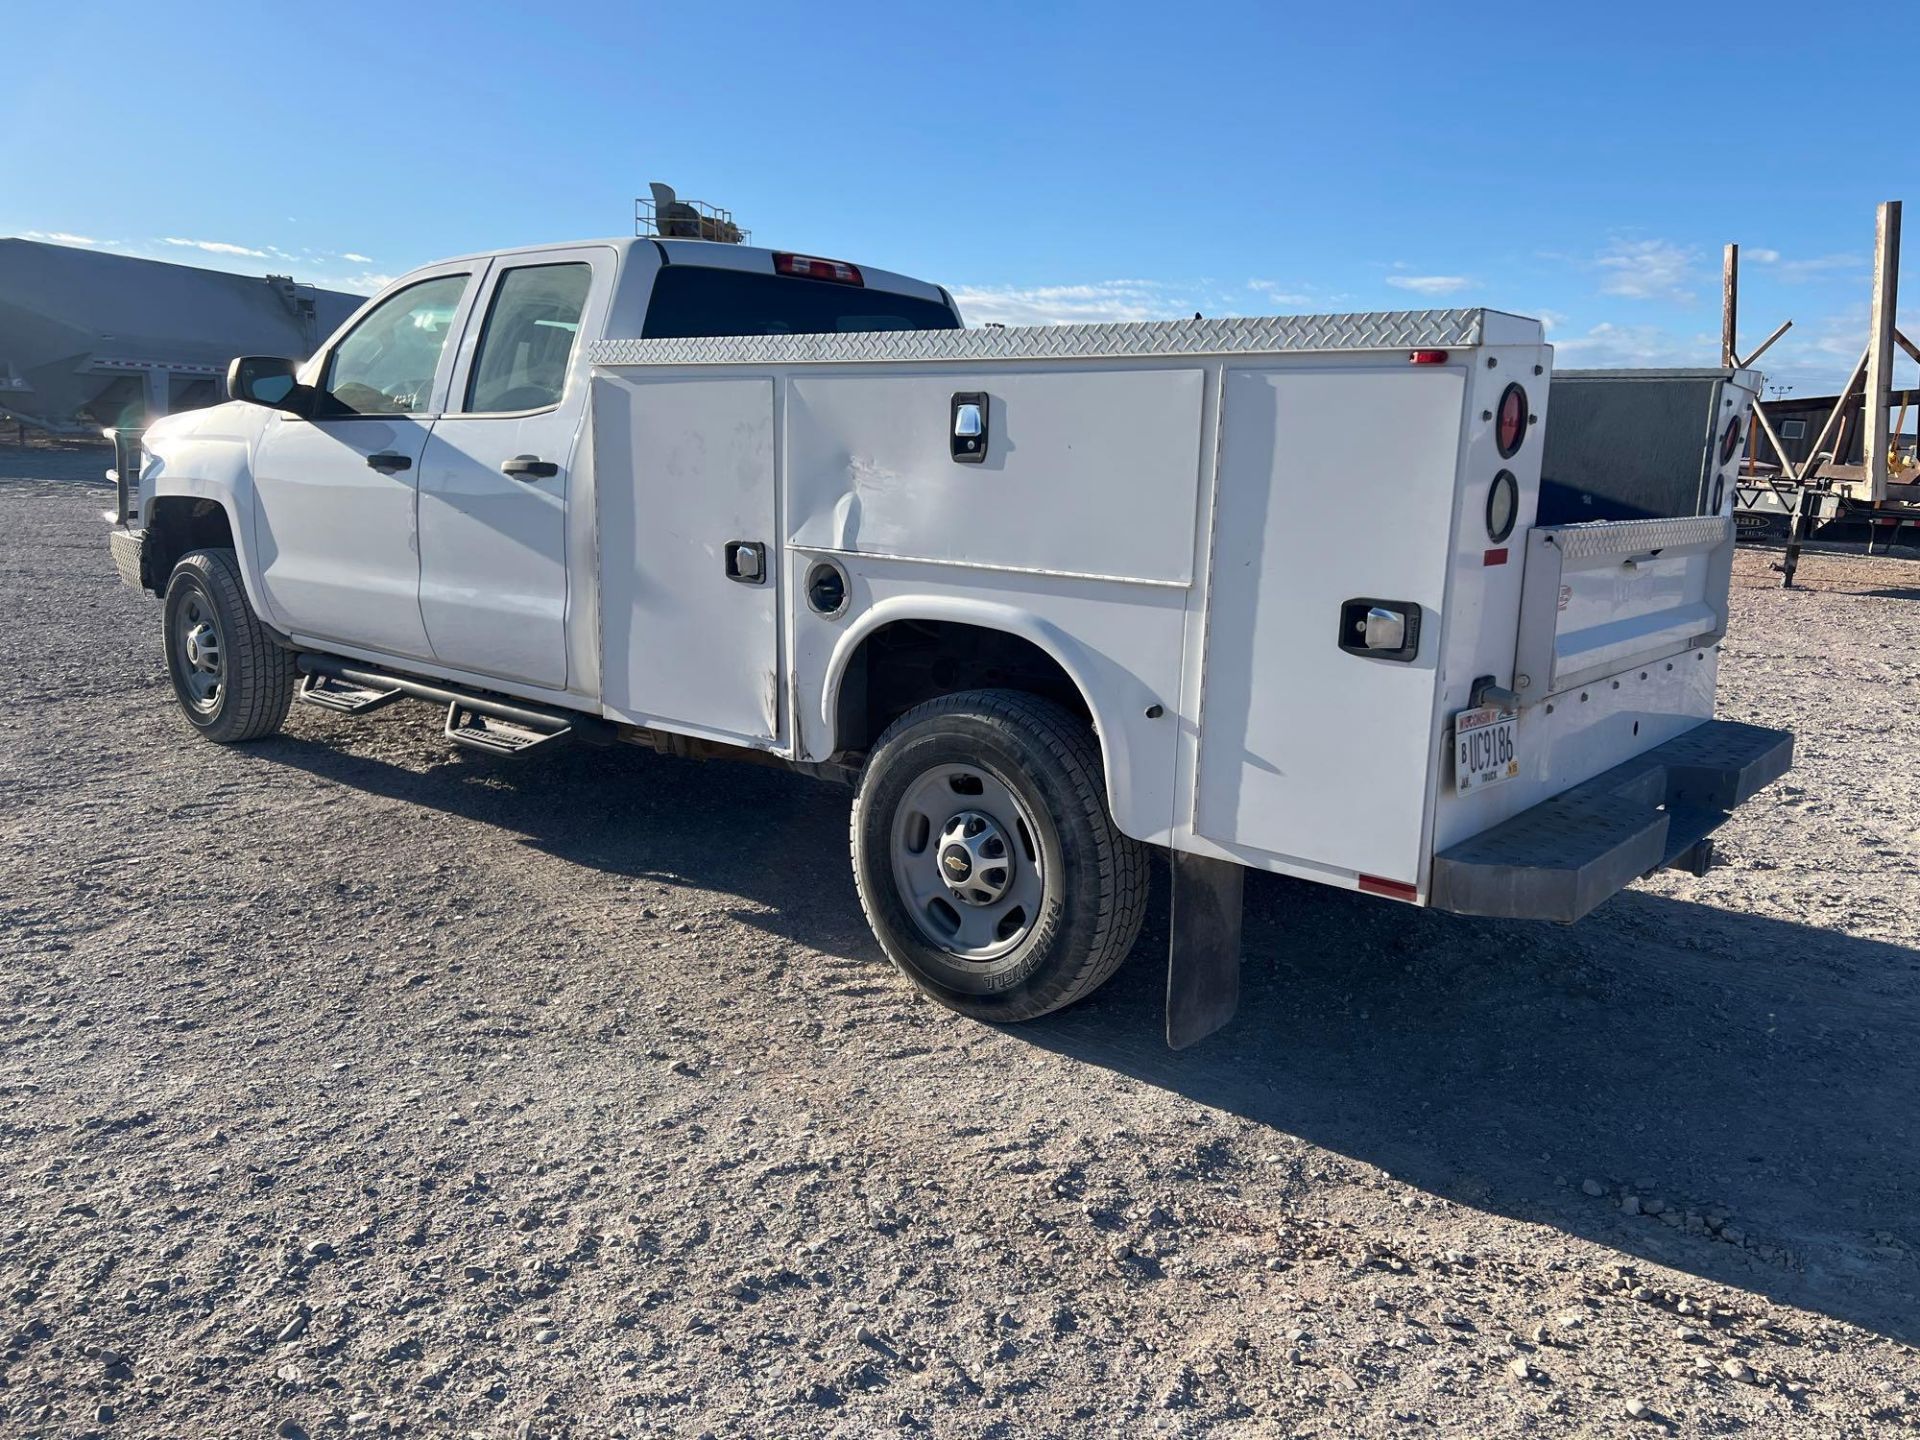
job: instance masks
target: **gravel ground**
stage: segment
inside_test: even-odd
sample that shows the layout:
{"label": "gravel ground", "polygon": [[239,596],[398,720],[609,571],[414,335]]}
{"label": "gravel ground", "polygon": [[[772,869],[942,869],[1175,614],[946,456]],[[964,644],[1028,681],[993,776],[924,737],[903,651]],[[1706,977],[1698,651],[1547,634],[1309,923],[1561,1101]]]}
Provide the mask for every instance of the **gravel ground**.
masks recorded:
{"label": "gravel ground", "polygon": [[1071,1012],[1000,1032],[915,1000],[864,932],[846,864],[846,792],[776,771],[577,747],[491,765],[451,754],[426,706],[356,720],[298,709],[280,739],[225,751],[188,736],[163,679],[156,604],[116,585],[105,550],[98,452],[0,449],[0,1434],[27,1436],[814,1436],[1877,1435],[1920,1430],[1920,1200],[1914,1106],[1920,1091],[1920,561],[1811,553],[1797,593],[1776,588],[1763,550],[1741,554],[1724,713],[1797,728],[1798,767],[1725,829],[1718,869],[1643,883],[1573,929],[1456,919],[1266,876],[1250,878],[1245,1001],[1233,1027],[1184,1055],[1159,1041],[1164,899],[1118,980]]}

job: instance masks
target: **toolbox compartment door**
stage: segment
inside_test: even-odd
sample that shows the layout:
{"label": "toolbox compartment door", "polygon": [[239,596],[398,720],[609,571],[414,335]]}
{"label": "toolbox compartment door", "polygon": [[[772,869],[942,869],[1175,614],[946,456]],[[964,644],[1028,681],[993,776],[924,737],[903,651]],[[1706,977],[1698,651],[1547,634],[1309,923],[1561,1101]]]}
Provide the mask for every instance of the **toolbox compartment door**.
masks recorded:
{"label": "toolbox compartment door", "polygon": [[[1224,381],[1199,728],[1195,831],[1223,845],[1412,884],[1419,880],[1438,668],[1468,357],[1447,366],[1305,365],[1228,367]],[[1342,647],[1345,608],[1363,599],[1419,606],[1421,632],[1404,659],[1362,655]]]}
{"label": "toolbox compartment door", "polygon": [[1725,514],[1535,527],[1527,534],[1522,599],[1514,668],[1514,688],[1527,706],[1569,689],[1717,642],[1725,634],[1734,534],[1733,518]]}
{"label": "toolbox compartment door", "polygon": [[[775,545],[775,444],[773,380],[764,376],[691,376],[642,373],[595,376],[593,395],[604,702],[609,715],[633,723],[764,749],[774,748],[783,733],[777,610],[779,546]],[[751,573],[741,574],[740,547],[754,547]]]}

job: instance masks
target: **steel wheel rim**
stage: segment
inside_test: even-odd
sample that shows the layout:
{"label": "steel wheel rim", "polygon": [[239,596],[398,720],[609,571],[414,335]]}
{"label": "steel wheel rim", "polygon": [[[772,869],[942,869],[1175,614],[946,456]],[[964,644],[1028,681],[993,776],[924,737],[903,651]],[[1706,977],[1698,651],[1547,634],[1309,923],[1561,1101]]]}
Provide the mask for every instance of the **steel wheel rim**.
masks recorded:
{"label": "steel wheel rim", "polygon": [[207,598],[196,589],[183,594],[176,609],[172,658],[188,704],[198,713],[209,714],[218,708],[224,685],[224,641],[217,616]]}
{"label": "steel wheel rim", "polygon": [[[1048,876],[1038,827],[1029,808],[1011,786],[984,768],[960,763],[940,763],[924,771],[908,785],[894,811],[890,836],[891,869],[901,903],[923,939],[952,958],[977,964],[996,961],[1018,948],[1040,920],[1048,894]],[[958,851],[966,851],[966,866],[958,864]]]}

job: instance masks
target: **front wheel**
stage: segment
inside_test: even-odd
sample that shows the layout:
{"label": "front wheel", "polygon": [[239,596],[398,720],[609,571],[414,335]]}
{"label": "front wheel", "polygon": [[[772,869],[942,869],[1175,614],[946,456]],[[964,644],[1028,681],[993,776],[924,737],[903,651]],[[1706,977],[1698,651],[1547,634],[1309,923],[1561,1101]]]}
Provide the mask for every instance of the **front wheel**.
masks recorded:
{"label": "front wheel", "polygon": [[297,679],[295,656],[277,643],[256,616],[246,596],[234,552],[223,548],[186,553],[174,567],[164,600],[163,635],[172,687],[185,717],[204,738],[223,744],[256,739],[278,731],[289,710]]}
{"label": "front wheel", "polygon": [[853,807],[852,850],[856,883],[868,921],[889,957],[917,986],[949,1008],[985,1021],[1017,1021],[1039,1016],[1078,1000],[1106,981],[1129,952],[1141,926],[1148,881],[1146,848],[1117,830],[1107,806],[1097,745],[1088,726],[1060,706],[1022,691],[982,690],[946,696],[912,709],[885,731],[865,767]]}

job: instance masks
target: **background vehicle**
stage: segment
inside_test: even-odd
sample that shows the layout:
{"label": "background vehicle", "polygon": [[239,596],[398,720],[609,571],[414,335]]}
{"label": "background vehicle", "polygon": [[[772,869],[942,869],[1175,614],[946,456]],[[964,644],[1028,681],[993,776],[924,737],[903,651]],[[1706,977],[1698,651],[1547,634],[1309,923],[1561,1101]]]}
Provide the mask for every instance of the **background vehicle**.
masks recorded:
{"label": "background vehicle", "polygon": [[[569,735],[636,740],[681,754],[751,754],[853,781],[852,860],[868,919],[895,964],[942,1003],[988,1020],[1028,1019],[1081,997],[1113,973],[1138,934],[1151,846],[1175,860],[1168,1037],[1187,1044],[1225,1021],[1237,999],[1239,881],[1248,866],[1467,913],[1574,920],[1634,878],[1668,863],[1704,863],[1710,831],[1790,761],[1785,733],[1711,719],[1732,552],[1731,478],[1757,377],[1732,371],[1714,377],[1712,441],[1638,518],[1537,524],[1551,354],[1537,322],[1482,309],[969,331],[940,287],[841,261],[697,240],[637,238],[469,257],[418,270],[379,295],[306,363],[234,361],[230,403],[120,438],[121,523],[111,541],[123,577],[165,597],[168,664],[189,723],[221,742],[270,734],[296,699],[354,714],[408,695],[447,704],[451,740],[506,753]],[[1604,498],[1623,468],[1575,416],[1557,485]]]}

